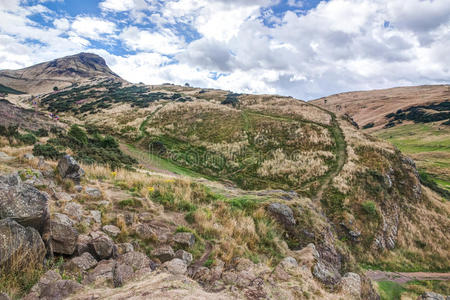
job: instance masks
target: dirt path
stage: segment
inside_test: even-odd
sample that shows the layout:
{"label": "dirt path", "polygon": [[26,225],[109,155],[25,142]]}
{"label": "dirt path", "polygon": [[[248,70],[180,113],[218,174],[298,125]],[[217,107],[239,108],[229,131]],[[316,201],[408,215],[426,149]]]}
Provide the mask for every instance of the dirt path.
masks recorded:
{"label": "dirt path", "polygon": [[437,280],[446,281],[450,280],[450,273],[445,273],[423,272],[390,272],[375,270],[369,270],[364,273],[367,277],[374,281],[388,281],[395,282],[401,284],[411,281],[418,280]]}
{"label": "dirt path", "polygon": [[322,180],[321,184],[314,197],[313,196],[313,201],[316,202],[321,200],[324,192],[328,188],[332,181],[341,171],[347,160],[347,152],[346,148],[345,137],[343,133],[335,116],[331,114],[332,118],[332,123],[331,123],[333,134],[335,138],[337,150],[336,153],[336,158],[337,160],[335,168]]}

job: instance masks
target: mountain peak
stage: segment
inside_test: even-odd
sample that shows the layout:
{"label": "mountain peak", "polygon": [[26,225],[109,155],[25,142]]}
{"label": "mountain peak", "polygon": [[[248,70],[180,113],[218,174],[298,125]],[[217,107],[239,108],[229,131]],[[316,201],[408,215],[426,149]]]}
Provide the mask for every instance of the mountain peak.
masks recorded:
{"label": "mountain peak", "polygon": [[67,56],[21,69],[17,70],[8,70],[0,71],[0,83],[11,88],[29,93],[39,93],[52,91],[53,87],[63,88],[71,85],[75,83],[102,78],[111,78],[117,80],[123,80],[110,69],[103,58],[96,54],[83,52],[73,55]]}

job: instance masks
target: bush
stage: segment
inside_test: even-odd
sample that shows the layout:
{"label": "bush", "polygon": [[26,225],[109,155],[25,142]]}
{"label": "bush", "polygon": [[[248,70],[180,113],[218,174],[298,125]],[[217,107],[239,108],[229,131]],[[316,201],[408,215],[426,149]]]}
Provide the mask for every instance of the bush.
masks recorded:
{"label": "bush", "polygon": [[43,128],[38,129],[37,131],[33,131],[33,134],[38,137],[46,137],[50,134],[49,133],[46,129]]}
{"label": "bush", "polygon": [[372,122],[373,123],[369,123],[363,126],[362,129],[368,129],[374,127],[375,124]]}
{"label": "bush", "polygon": [[57,159],[61,156],[62,156],[62,153],[58,152],[52,145],[48,144],[38,144],[34,146],[33,151],[33,155],[36,156],[42,156],[45,158],[56,160]]}
{"label": "bush", "polygon": [[86,145],[88,142],[88,138],[85,132],[77,125],[72,125],[68,133],[68,136],[76,141],[82,145]]}
{"label": "bush", "polygon": [[16,138],[18,141],[26,145],[34,145],[37,141],[37,139],[33,134],[29,133],[28,134],[18,135]]}
{"label": "bush", "polygon": [[367,214],[371,216],[376,216],[377,214],[377,210],[375,202],[371,201],[367,201],[363,202],[361,206],[362,206],[363,211]]}

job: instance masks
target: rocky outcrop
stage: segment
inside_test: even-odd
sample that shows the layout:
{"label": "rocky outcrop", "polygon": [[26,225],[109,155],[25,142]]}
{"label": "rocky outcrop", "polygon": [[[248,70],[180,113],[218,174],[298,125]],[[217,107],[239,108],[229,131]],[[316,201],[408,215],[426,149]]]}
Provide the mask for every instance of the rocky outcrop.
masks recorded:
{"label": "rocky outcrop", "polygon": [[97,265],[97,261],[90,253],[86,252],[79,256],[71,259],[68,263],[65,268],[66,269],[73,271],[86,271],[96,266]]}
{"label": "rocky outcrop", "polygon": [[450,296],[443,296],[443,295],[432,292],[425,292],[425,293],[418,297],[417,300],[450,300]]}
{"label": "rocky outcrop", "polygon": [[354,297],[358,299],[360,298],[361,294],[361,279],[359,275],[358,274],[349,272],[345,274],[342,278],[340,283],[342,291],[347,295]]}
{"label": "rocky outcrop", "polygon": [[326,285],[334,285],[338,284],[341,278],[341,276],[338,271],[334,268],[321,261],[319,261],[314,265],[313,270],[313,275],[321,282]]}
{"label": "rocky outcrop", "polygon": [[151,254],[152,256],[157,258],[162,263],[163,263],[172,259],[175,257],[175,254],[172,248],[172,247],[166,245],[155,249],[156,250],[153,250]]}
{"label": "rocky outcrop", "polygon": [[13,219],[23,226],[29,226],[35,228],[41,233],[45,231],[48,225],[49,215],[48,200],[48,196],[29,184],[23,183],[18,174],[12,174],[0,176],[0,219],[9,218]]}
{"label": "rocky outcrop", "polygon": [[82,285],[72,280],[63,280],[58,272],[54,270],[50,270],[43,275],[40,279],[38,283],[33,286],[30,292],[23,300],[47,299],[51,299],[60,300],[65,298],[72,294],[73,294],[82,289],[83,287]]}
{"label": "rocky outcrop", "polygon": [[112,239],[109,236],[102,232],[91,232],[90,236],[91,234],[92,239],[90,242],[89,246],[93,251],[94,256],[95,256],[99,259],[108,259],[116,256],[117,254],[117,248],[114,243]]}
{"label": "rocky outcrop", "polygon": [[296,223],[292,209],[288,206],[284,204],[278,203],[271,203],[267,208],[268,211],[282,224],[286,227],[289,228],[293,227]]}
{"label": "rocky outcrop", "polygon": [[59,160],[57,168],[59,173],[62,178],[67,178],[73,180],[74,182],[79,184],[82,178],[85,174],[84,170],[81,167],[76,161],[74,158],[69,155],[65,155]]}
{"label": "rocky outcrop", "polygon": [[189,232],[177,232],[173,237],[173,241],[178,245],[182,247],[188,248],[192,247],[195,243],[195,235]]}
{"label": "rocky outcrop", "polygon": [[117,226],[111,225],[106,225],[102,227],[102,230],[107,234],[112,237],[115,237],[119,235],[121,231]]}
{"label": "rocky outcrop", "polygon": [[54,213],[52,217],[50,222],[51,234],[51,243],[53,252],[61,254],[72,255],[75,251],[78,238],[78,231],[73,227],[74,225],[73,221],[66,215],[58,213]]}
{"label": "rocky outcrop", "polygon": [[43,262],[46,252],[44,244],[37,230],[31,227],[24,227],[11,219],[0,220],[0,268],[16,269],[20,270],[28,267],[38,265]]}

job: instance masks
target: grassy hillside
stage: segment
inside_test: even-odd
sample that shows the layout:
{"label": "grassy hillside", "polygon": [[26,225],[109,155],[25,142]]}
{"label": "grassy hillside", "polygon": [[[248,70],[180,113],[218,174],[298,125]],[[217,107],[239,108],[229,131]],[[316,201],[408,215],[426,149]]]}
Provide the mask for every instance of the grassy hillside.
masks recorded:
{"label": "grassy hillside", "polygon": [[11,88],[3,85],[1,83],[0,86],[0,94],[16,94],[14,95],[24,94],[24,93]]}

